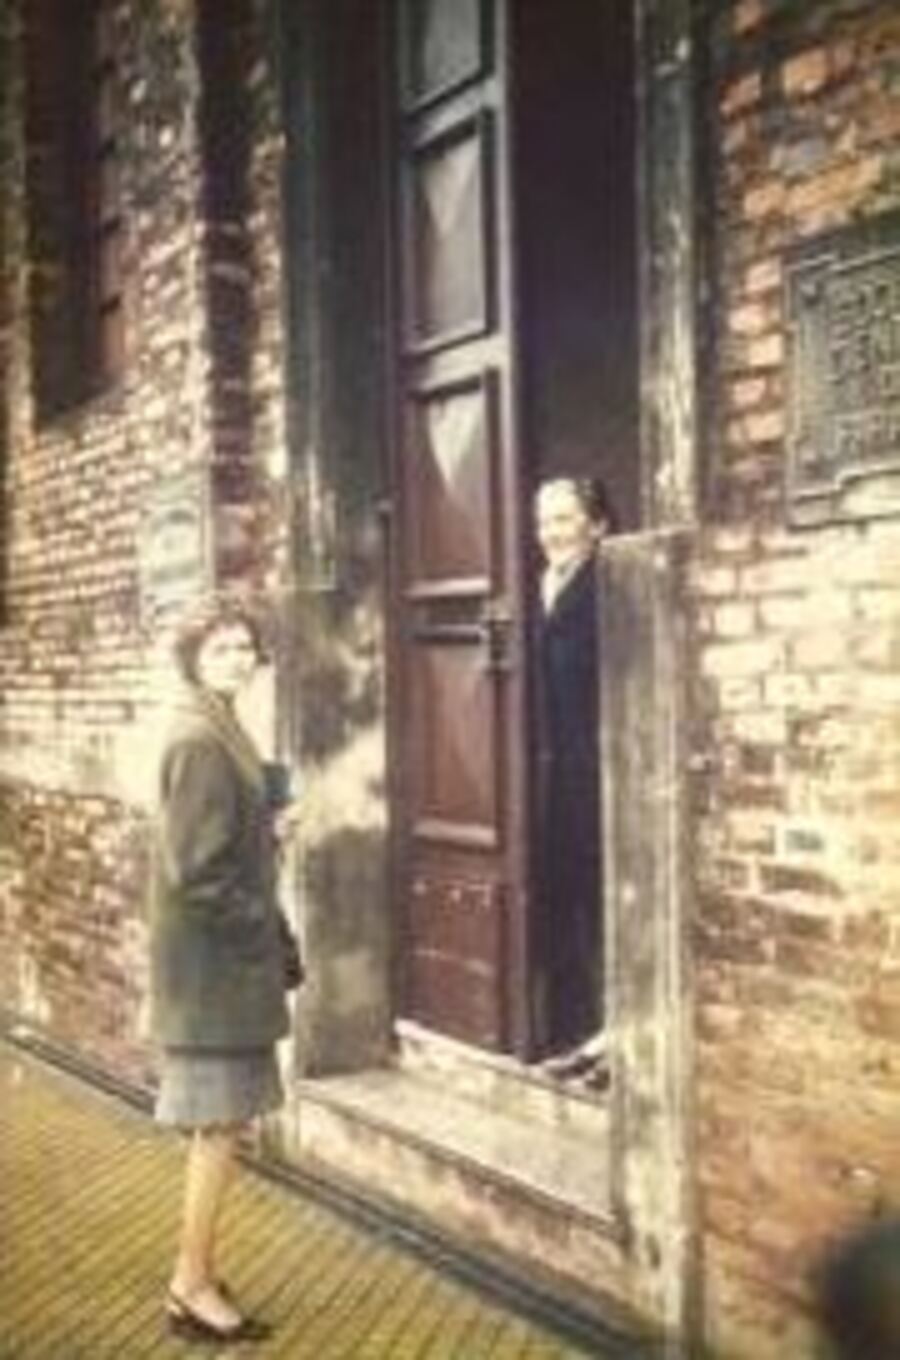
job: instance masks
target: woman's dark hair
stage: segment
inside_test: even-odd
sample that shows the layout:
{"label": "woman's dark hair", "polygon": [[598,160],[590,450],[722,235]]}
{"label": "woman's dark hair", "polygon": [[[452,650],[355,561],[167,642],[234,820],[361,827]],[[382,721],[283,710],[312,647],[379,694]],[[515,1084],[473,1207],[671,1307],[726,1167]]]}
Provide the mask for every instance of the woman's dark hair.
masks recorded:
{"label": "woman's dark hair", "polygon": [[595,523],[603,522],[611,533],[617,529],[617,520],[607,488],[599,477],[579,477],[572,479],[580,501],[591,520]]}
{"label": "woman's dark hair", "polygon": [[197,659],[204,642],[214,632],[222,628],[241,626],[247,630],[260,664],[268,659],[268,649],[264,638],[263,627],[257,612],[244,600],[233,596],[219,593],[202,597],[189,605],[177,624],[172,645],[173,659],[181,677],[190,684],[198,684]]}

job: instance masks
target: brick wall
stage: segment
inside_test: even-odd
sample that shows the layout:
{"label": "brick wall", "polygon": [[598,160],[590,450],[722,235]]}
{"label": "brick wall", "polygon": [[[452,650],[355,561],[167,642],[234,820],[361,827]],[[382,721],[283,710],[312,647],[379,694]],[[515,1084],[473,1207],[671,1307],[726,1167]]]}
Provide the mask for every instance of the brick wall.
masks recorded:
{"label": "brick wall", "polygon": [[141,819],[119,803],[99,797],[76,798],[64,792],[47,789],[5,787],[0,830],[0,935],[3,943],[0,970],[0,999],[19,1018],[47,1033],[55,1041],[138,1086],[149,1083],[152,1067],[142,1033],[141,1018],[147,975],[146,947],[139,907],[144,888],[144,839]]}
{"label": "brick wall", "polygon": [[[900,759],[900,523],[890,519],[797,532],[785,528],[784,252],[801,238],[900,203],[900,23],[887,0],[716,1],[710,26],[710,268],[715,325],[704,517],[691,574],[695,651],[691,781],[696,878],[697,1096],[702,1268],[709,1339],[726,1354],[760,1359],[808,1353],[809,1269],[828,1240],[894,1197],[900,1169],[896,1123],[900,1046],[900,857],[896,837]],[[175,469],[200,465],[214,494],[209,528],[217,574],[252,581],[291,605],[309,658],[299,676],[312,765],[309,898],[321,924],[359,938],[358,902],[376,898],[381,830],[379,657],[376,608],[358,609],[375,571],[319,610],[287,595],[290,507],[283,382],[285,371],[281,182],[284,136],[266,44],[267,0],[227,0],[245,43],[218,45],[215,0],[124,0],[115,9],[127,127],[123,161],[129,361],[121,389],[46,425],[36,424],[32,392],[17,2],[0,12],[2,197],[0,335],[3,393],[5,616],[0,634],[0,1002],[135,1080],[145,1080],[150,1060],[140,1032],[144,823],[131,782],[142,730],[152,707],[156,635],[141,610],[138,543],[152,487]],[[347,856],[348,791],[370,791],[350,833],[378,842],[356,861]],[[234,101],[201,99],[202,74],[225,73]],[[235,161],[222,133],[236,118],[249,132]],[[350,866],[335,912],[334,865]],[[308,991],[339,990],[326,970]]]}
{"label": "brick wall", "polygon": [[[8,501],[2,523],[6,616],[0,632],[0,784],[8,812],[0,829],[0,1007],[25,1015],[125,1071],[141,1068],[140,988],[126,987],[119,965],[125,938],[135,967],[143,932],[138,854],[145,830],[140,810],[149,791],[165,638],[147,607],[143,536],[160,488],[181,472],[198,474],[184,494],[195,497],[203,525],[206,576],[262,593],[269,608],[277,665],[251,699],[249,718],[265,745],[279,732],[282,752],[303,762],[309,821],[303,854],[292,868],[309,917],[302,926],[315,940],[304,1002],[329,1016],[306,1024],[338,1047],[343,1063],[383,1045],[385,987],[383,885],[384,803],[380,615],[376,591],[380,545],[371,511],[380,470],[356,442],[327,494],[321,494],[320,439],[295,435],[303,467],[291,466],[285,386],[300,363],[287,344],[286,234],[291,230],[282,200],[287,144],[293,135],[303,156],[305,127],[285,128],[278,62],[301,61],[280,47],[271,0],[122,0],[113,7],[122,114],[121,193],[124,213],[128,361],[120,388],[51,420],[36,419],[31,345],[32,313],[26,195],[29,148],[24,117],[21,0],[0,15],[2,40],[3,256],[0,352],[5,366]],[[121,914],[89,961],[83,954],[78,913],[63,901],[65,873],[32,871],[33,846],[21,829],[37,823],[57,865],[72,851],[91,885],[99,817],[83,812],[99,798],[109,824],[122,826]],[[50,937],[123,982],[99,989],[104,1003],[89,1012],[75,1005],[73,970],[45,967]],[[322,528],[338,561],[298,590],[292,584],[300,489],[305,530]],[[329,537],[336,502],[344,525],[339,555]],[[353,997],[337,981],[349,966],[357,979]],[[324,1039],[304,1045],[308,1054],[322,1051]],[[358,920],[363,899],[372,920]]]}
{"label": "brick wall", "polygon": [[[285,471],[278,361],[281,317],[268,263],[266,288],[257,294],[252,286],[271,250],[279,199],[265,120],[272,114],[262,54],[264,5],[235,3],[243,44],[224,49],[210,41],[210,14],[185,0],[128,1],[113,7],[123,130],[121,165],[129,358],[120,387],[42,422],[35,410],[25,195],[29,154],[23,103],[21,4],[6,5],[1,19],[3,240],[0,319],[4,377],[4,609],[0,648],[0,1004],[132,1079],[144,1080],[150,1063],[142,1033],[144,799],[151,770],[152,718],[158,698],[160,634],[141,597],[140,540],[153,487],[181,468],[196,466],[211,493],[208,533],[216,576],[273,582],[284,497],[269,491],[268,466]],[[234,134],[245,127],[244,153],[230,164],[221,134],[228,121]]]}
{"label": "brick wall", "polygon": [[824,1247],[852,1223],[897,1201],[900,1172],[900,915],[900,523],[894,518],[794,532],[785,526],[785,251],[803,238],[900,204],[900,18],[892,5],[828,0],[813,6],[745,0],[719,6],[713,28],[712,282],[715,301],[715,421],[709,445],[707,528],[699,539],[693,579],[697,648],[694,794],[697,891],[696,933],[698,1116],[702,1260],[708,1337],[727,1356],[780,1357],[810,1354],[810,1271]]}

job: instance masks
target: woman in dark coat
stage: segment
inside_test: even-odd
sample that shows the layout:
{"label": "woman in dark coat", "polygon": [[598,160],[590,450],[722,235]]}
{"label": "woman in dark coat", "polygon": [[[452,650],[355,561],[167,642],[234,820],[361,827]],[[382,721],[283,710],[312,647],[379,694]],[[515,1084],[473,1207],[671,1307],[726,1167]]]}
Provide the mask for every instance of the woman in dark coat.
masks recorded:
{"label": "woman in dark coat", "polygon": [[541,484],[536,499],[537,535],[544,561],[538,628],[540,715],[538,737],[540,793],[539,821],[540,959],[543,980],[541,1012],[545,1054],[564,1055],[559,1069],[588,1069],[596,1055],[597,1037],[603,1026],[603,939],[600,894],[600,816],[598,640],[595,549],[609,519],[601,490],[596,483],[561,477]]}
{"label": "woman in dark coat", "polygon": [[179,1249],[170,1285],[166,1312],[173,1330],[195,1339],[228,1341],[262,1335],[263,1325],[241,1316],[214,1269],[215,1227],[243,1125],[283,1099],[274,1046],[289,1026],[285,995],[286,926],[277,905],[274,829],[267,804],[264,768],[257,750],[235,715],[234,700],[261,660],[260,638],[253,620],[235,605],[201,606],[179,631],[174,652],[185,686],[162,756],[151,906],[151,1029],[161,1048],[161,1081],[156,1113],[159,1121],[191,1131]]}

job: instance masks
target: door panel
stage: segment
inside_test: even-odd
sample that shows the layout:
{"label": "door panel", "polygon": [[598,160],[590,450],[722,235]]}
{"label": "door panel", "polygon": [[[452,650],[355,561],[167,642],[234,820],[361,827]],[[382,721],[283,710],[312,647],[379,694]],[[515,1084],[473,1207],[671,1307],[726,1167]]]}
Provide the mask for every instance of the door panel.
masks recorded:
{"label": "door panel", "polygon": [[409,589],[420,594],[486,594],[490,584],[493,549],[491,526],[491,464],[495,454],[491,444],[494,437],[493,394],[489,384],[480,373],[463,382],[411,393],[408,403],[409,427],[406,447],[414,452],[407,467],[406,536]]}
{"label": "door panel", "polygon": [[400,982],[402,1013],[428,1026],[483,1046],[523,1051],[528,1047],[527,990],[528,914],[525,865],[524,621],[510,277],[504,50],[505,5],[497,0],[395,0],[399,53],[393,115],[397,240],[393,268],[399,294],[395,365],[397,389],[393,478],[398,506],[392,606],[397,623],[393,691],[398,893],[402,915]]}
{"label": "door panel", "polygon": [[408,974],[408,1013],[442,1033],[453,1034],[481,1046],[496,1048],[507,1031],[507,1004],[505,956],[503,884],[496,880],[476,881],[443,869],[420,869],[414,882],[409,925],[417,944],[415,958]]}
{"label": "door panel", "polygon": [[452,5],[445,0],[421,0],[404,6],[402,13],[406,105],[432,99],[451,90],[461,82],[475,78],[481,73],[486,42],[479,0],[456,0]]}
{"label": "door panel", "polygon": [[498,844],[497,752],[495,748],[496,719],[493,678],[485,671],[477,648],[439,628],[434,628],[434,640],[418,635],[411,660],[412,682],[412,719],[415,780],[411,811],[413,835],[424,841],[494,849]]}
{"label": "door panel", "polygon": [[486,197],[484,179],[488,130],[480,121],[468,122],[417,148],[411,164],[411,224],[413,266],[409,280],[409,296],[412,304],[411,329],[413,344],[443,344],[486,329],[487,319],[486,240]]}

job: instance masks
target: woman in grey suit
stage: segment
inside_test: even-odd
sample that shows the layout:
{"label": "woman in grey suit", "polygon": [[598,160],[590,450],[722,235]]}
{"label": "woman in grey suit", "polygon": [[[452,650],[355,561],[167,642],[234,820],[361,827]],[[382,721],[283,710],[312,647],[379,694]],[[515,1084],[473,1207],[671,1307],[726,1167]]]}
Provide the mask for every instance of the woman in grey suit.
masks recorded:
{"label": "woman in grey suit", "polygon": [[265,1325],[242,1316],[214,1269],[215,1228],[242,1127],[283,1099],[274,1046],[289,1026],[285,997],[287,952],[293,944],[276,900],[276,846],[263,762],[236,715],[233,701],[263,657],[254,619],[235,605],[215,601],[198,607],[178,632],[174,652],[185,686],[162,755],[151,898],[151,1024],[161,1051],[161,1080],[156,1112],[158,1120],[190,1132],[180,1241],[166,1305],[170,1326],[181,1335],[198,1340],[231,1341],[263,1336]]}

